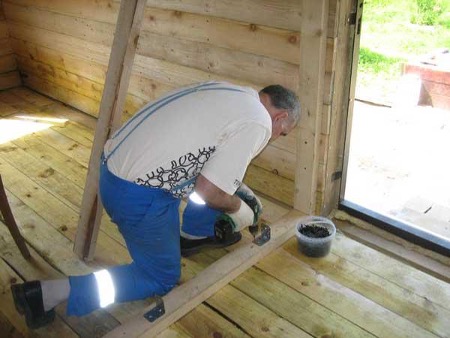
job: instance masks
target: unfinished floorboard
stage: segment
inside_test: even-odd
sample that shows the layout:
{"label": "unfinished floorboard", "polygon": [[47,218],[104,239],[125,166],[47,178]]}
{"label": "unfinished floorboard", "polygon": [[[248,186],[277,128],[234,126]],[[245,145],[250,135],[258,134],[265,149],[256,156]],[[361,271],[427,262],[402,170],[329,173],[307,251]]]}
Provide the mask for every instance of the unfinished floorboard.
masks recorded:
{"label": "unfinished floorboard", "polygon": [[299,254],[292,255],[283,249],[279,249],[256,266],[264,272],[282,281],[318,303],[323,305],[376,336],[383,337],[403,337],[407,336],[416,337],[429,337],[433,335],[414,324],[380,305],[352,290],[339,284],[326,276],[321,274],[299,259]]}
{"label": "unfinished floorboard", "polygon": [[[25,175],[19,172],[13,167],[4,161],[0,160],[0,169],[4,178],[5,185],[15,196],[19,198],[54,227],[64,234],[68,239],[73,240],[75,236],[78,214],[72,209],[56,198],[51,198],[48,192]],[[125,248],[113,239],[102,232],[99,233],[99,248],[97,256],[98,261],[105,265],[110,265],[120,263],[125,263],[129,261],[129,255]]]}
{"label": "unfinished floorboard", "polygon": [[[445,336],[450,330],[450,323],[443,318],[450,318],[450,311],[443,307],[437,303],[433,303],[430,298],[422,297],[409,291],[403,287],[400,287],[378,275],[371,272],[364,267],[353,264],[345,258],[337,256],[333,253],[319,261],[307,257],[299,256],[300,259],[312,267],[316,272],[329,278],[337,283],[350,289],[360,294],[405,319],[405,330],[415,329],[410,333],[420,334],[421,337],[430,336]],[[291,239],[284,247],[290,254],[297,255],[297,243]],[[370,262],[376,262],[381,254],[374,253]],[[422,306],[428,303],[427,307]],[[350,253],[347,258],[352,256]],[[398,325],[401,322],[399,318]]]}
{"label": "unfinished floorboard", "polygon": [[[373,335],[333,311],[298,292],[282,282],[266,274],[255,268],[251,268],[234,280],[226,287],[206,301],[211,306],[215,308],[216,310],[226,314],[229,318],[233,318],[234,314],[233,309],[239,305],[233,304],[224,308],[223,300],[220,296],[225,288],[233,288],[237,291],[235,296],[245,294],[281,318],[287,319],[288,321],[312,336],[319,337],[327,336],[350,337],[374,337]],[[210,250],[203,254],[192,258],[200,265],[209,265],[217,259],[227,254],[226,250]],[[254,323],[255,329],[264,331],[267,327],[263,322]],[[246,311],[252,313],[251,307]]]}
{"label": "unfinished floorboard", "polygon": [[[81,203],[81,199],[82,189],[53,168],[40,161],[34,157],[28,154],[28,152],[18,147],[15,147],[13,143],[5,143],[0,146],[0,160],[4,161],[8,163],[19,171],[25,174],[31,179],[52,194],[58,199],[75,211],[79,210]],[[4,146],[8,147],[8,151],[2,151]]]}
{"label": "unfinished floorboard", "polygon": [[373,227],[369,225],[371,230],[365,229],[369,224],[362,224],[362,227],[353,225],[354,219],[348,220],[350,217],[342,212],[337,212],[333,217],[333,221],[342,232],[350,238],[370,247],[375,250],[380,251],[388,255],[404,262],[422,271],[446,282],[450,284],[450,259],[442,256],[434,252],[416,245],[403,239],[401,239],[381,229],[375,233]]}

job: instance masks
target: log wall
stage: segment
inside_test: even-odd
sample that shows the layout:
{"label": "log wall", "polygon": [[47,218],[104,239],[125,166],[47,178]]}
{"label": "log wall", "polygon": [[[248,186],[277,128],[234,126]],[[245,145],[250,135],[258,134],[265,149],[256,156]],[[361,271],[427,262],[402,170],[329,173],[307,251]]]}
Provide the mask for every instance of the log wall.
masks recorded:
{"label": "log wall", "polygon": [[17,65],[15,56],[10,44],[9,33],[8,25],[4,15],[2,1],[0,0],[0,90],[3,90],[22,85],[21,84],[19,73],[17,69]]}
{"label": "log wall", "polygon": [[[300,63],[302,16],[302,1],[296,0],[231,0],[227,1],[171,0],[164,1],[148,0],[140,36],[123,118],[129,118],[143,104],[174,88],[195,82],[216,79],[225,80],[259,89],[269,84],[279,83],[299,93],[302,67],[309,67]],[[13,47],[24,84],[32,89],[61,101],[96,117],[100,102],[120,1],[114,0],[69,0],[63,1],[41,0],[2,0]],[[303,155],[296,150],[300,132],[293,133],[270,144],[263,153],[254,160],[248,170],[245,180],[251,187],[289,206],[294,206],[295,180],[298,160]],[[327,174],[327,153],[332,115],[340,113],[339,109],[333,109],[333,91],[338,30],[337,20],[342,0],[328,0],[328,21],[323,98],[323,109],[319,112],[302,112],[306,114],[320,114],[322,126],[318,133],[314,130],[308,131],[315,137],[320,137],[319,161],[314,167],[317,186],[314,198],[315,212],[320,213],[324,203]]]}

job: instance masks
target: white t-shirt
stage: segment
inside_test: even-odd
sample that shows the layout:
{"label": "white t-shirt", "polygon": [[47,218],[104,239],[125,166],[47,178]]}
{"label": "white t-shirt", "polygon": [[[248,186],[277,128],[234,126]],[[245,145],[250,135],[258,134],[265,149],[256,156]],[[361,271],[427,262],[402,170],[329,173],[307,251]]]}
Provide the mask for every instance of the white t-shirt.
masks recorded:
{"label": "white t-shirt", "polygon": [[247,167],[252,159],[264,148],[270,139],[272,126],[270,115],[260,101],[258,92],[253,89],[222,82],[208,82],[188,87],[172,92],[160,99],[145,106],[106,142],[104,152],[109,170],[117,176],[140,185],[159,188],[167,190],[177,197],[184,197],[192,191],[197,177],[200,173],[216,186],[229,194],[233,194],[241,183]]}

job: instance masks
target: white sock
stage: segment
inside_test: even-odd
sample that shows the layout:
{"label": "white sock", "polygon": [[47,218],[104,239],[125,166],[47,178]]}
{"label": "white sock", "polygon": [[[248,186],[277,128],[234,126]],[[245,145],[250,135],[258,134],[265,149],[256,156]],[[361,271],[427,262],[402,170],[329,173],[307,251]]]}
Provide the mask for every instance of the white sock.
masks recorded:
{"label": "white sock", "polygon": [[44,309],[45,311],[49,311],[62,302],[68,299],[70,292],[70,286],[69,279],[60,279],[58,280],[49,280],[41,281],[41,285],[43,301]]}
{"label": "white sock", "polygon": [[192,239],[194,240],[199,239],[203,239],[207,237],[205,236],[199,236],[191,235],[186,233],[182,230],[181,229],[181,233],[180,233],[183,238],[188,239]]}

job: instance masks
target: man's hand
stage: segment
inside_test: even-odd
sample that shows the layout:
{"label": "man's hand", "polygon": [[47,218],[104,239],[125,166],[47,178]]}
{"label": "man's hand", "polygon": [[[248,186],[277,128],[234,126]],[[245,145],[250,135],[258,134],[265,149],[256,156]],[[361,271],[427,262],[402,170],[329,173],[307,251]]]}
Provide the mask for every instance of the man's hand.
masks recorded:
{"label": "man's hand", "polygon": [[248,226],[252,225],[254,220],[254,213],[252,209],[245,203],[242,200],[240,207],[237,212],[231,213],[224,213],[218,216],[217,222],[221,220],[231,224],[233,232],[239,231]]}
{"label": "man's hand", "polygon": [[235,194],[236,195],[244,202],[250,207],[253,212],[254,216],[253,223],[248,225],[256,224],[257,223],[262,212],[263,207],[261,202],[259,199],[249,187],[243,183],[240,186],[237,190]]}

